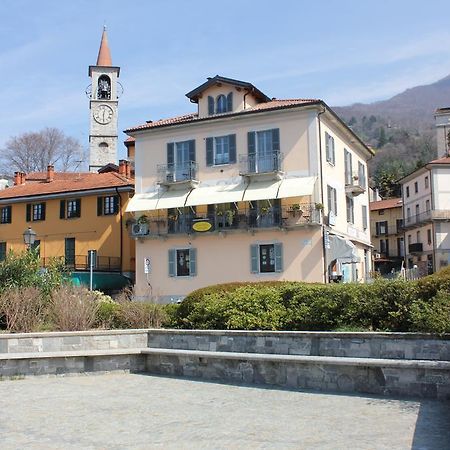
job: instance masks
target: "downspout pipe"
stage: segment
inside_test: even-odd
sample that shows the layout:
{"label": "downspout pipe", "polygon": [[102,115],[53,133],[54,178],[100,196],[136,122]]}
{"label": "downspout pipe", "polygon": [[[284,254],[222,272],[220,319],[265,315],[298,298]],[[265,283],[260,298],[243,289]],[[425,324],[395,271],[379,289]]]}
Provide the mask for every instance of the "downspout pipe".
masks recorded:
{"label": "downspout pipe", "polygon": [[120,226],[120,272],[122,276],[123,274],[123,220],[122,203],[122,199],[118,189],[118,187],[115,188],[119,200],[119,204]]}
{"label": "downspout pipe", "polygon": [[[323,109],[317,113],[318,127],[319,141],[318,139],[319,147],[319,157],[320,161],[319,168],[320,189],[321,195],[321,201],[322,205],[325,205],[324,197],[323,174],[322,142],[321,123],[320,116],[326,112],[326,108],[324,106]],[[323,262],[323,277],[324,283],[328,283],[328,279],[327,275],[328,271],[328,265],[326,253],[326,240],[325,242],[326,231],[324,221],[324,216],[322,212],[322,240]]]}

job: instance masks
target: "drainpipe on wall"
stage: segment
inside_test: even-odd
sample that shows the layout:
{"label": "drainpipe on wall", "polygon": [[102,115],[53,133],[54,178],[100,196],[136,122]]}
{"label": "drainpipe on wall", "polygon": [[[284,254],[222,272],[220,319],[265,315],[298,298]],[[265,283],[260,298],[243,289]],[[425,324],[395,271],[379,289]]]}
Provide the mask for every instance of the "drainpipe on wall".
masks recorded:
{"label": "drainpipe on wall", "polygon": [[118,187],[115,188],[119,200],[119,204],[120,224],[120,272],[122,276],[123,274],[123,222],[122,203],[122,199],[118,189]]}
{"label": "drainpipe on wall", "polygon": [[[322,155],[322,144],[321,125],[320,116],[326,112],[325,108],[317,113],[318,126],[319,140],[319,154],[320,164],[319,163],[320,174],[319,175],[320,179],[321,201],[322,205],[325,205],[324,200],[323,175],[323,171],[322,166],[323,162]],[[324,215],[322,211],[322,240],[323,262],[323,277],[324,283],[328,283],[328,279],[327,275],[328,271],[328,266],[326,254],[326,245],[325,240],[326,232],[324,220]]]}

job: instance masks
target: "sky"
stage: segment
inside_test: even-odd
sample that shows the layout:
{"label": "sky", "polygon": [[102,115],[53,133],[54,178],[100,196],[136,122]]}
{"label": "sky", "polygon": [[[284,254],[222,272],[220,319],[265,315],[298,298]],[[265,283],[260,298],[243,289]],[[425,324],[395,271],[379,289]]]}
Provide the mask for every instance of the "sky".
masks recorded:
{"label": "sky", "polygon": [[[320,98],[332,106],[386,99],[408,88],[433,82],[450,74],[450,32],[447,0],[392,0],[384,2],[361,0],[323,0],[314,2],[301,0],[229,0],[225,2],[174,0],[0,0],[0,150],[12,136],[49,127],[59,128],[67,135],[77,138],[87,149],[89,130],[89,101],[84,92],[89,83],[88,66],[96,63],[103,25],[106,23],[113,64],[121,67],[120,80],[125,91],[119,101],[119,140],[127,138],[121,130],[144,122],[196,111],[185,94],[216,74],[253,83],[271,98]],[[125,155],[124,147],[120,146],[119,158]]]}

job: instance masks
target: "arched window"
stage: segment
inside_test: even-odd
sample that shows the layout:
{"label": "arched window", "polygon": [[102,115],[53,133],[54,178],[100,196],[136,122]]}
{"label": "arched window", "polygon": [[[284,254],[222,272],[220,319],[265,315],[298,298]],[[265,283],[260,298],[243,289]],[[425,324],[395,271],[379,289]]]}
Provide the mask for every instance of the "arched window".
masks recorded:
{"label": "arched window", "polygon": [[106,142],[101,142],[99,145],[99,147],[100,149],[105,151],[106,150],[107,150],[109,146],[108,145]]}
{"label": "arched window", "polygon": [[101,75],[98,80],[97,97],[99,99],[103,99],[110,100],[111,98],[111,82],[110,78],[106,75]]}
{"label": "arched window", "polygon": [[227,112],[227,100],[225,95],[222,94],[218,96],[216,100],[216,113],[223,113]]}

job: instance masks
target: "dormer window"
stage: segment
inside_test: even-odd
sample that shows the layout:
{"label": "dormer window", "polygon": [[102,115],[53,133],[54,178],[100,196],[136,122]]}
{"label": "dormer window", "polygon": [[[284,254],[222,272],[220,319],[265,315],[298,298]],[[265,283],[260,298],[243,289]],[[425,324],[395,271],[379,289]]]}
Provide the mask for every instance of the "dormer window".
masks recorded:
{"label": "dormer window", "polygon": [[223,94],[218,95],[215,100],[213,96],[208,96],[208,114],[210,115],[231,112],[233,108],[233,93],[231,92],[226,96]]}

